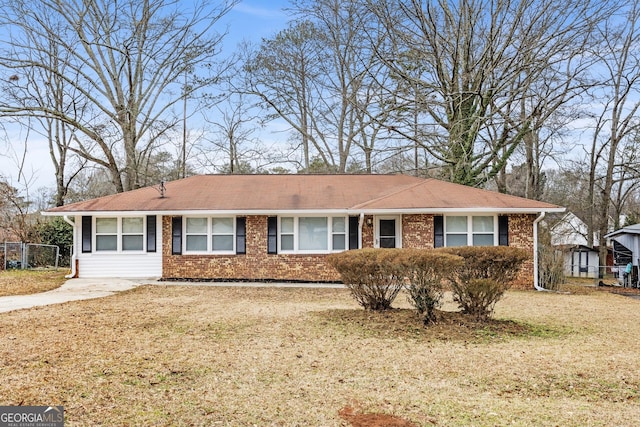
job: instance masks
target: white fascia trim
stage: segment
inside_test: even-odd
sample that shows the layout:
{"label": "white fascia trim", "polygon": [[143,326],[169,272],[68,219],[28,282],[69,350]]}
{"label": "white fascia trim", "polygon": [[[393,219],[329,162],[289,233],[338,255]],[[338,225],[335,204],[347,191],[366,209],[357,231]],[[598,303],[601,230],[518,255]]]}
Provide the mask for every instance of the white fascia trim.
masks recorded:
{"label": "white fascia trim", "polygon": [[347,209],[329,209],[325,210],[224,210],[187,210],[165,211],[92,211],[70,212],[43,212],[42,215],[53,216],[73,216],[116,217],[155,215],[176,216],[240,216],[263,215],[289,215],[293,216],[310,215],[325,215],[329,216],[342,215],[355,215],[361,212]]}
{"label": "white fascia trim", "polygon": [[353,213],[363,213],[366,215],[384,215],[413,214],[446,214],[475,213],[526,214],[539,214],[542,212],[548,213],[553,212],[564,212],[565,208],[534,209],[524,208],[501,208],[497,207],[493,208],[426,208],[404,209],[389,209],[355,210],[349,211]]}
{"label": "white fascia trim", "polygon": [[182,210],[160,211],[89,211],[67,212],[41,212],[46,216],[71,216],[120,217],[154,215],[177,216],[221,216],[282,215],[300,216],[305,215],[325,215],[329,216],[340,215],[388,215],[411,214],[434,214],[467,213],[534,214],[557,212],[565,212],[565,208],[534,209],[530,208],[512,208],[486,207],[484,208],[423,208],[401,209],[328,209],[320,210],[316,209],[284,210]]}

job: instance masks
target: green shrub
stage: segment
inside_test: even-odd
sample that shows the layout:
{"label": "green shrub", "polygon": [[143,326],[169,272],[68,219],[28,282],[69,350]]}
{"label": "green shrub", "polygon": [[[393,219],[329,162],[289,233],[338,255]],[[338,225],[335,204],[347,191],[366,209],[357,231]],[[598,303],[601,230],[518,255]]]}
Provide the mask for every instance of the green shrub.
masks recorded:
{"label": "green shrub", "polygon": [[486,318],[490,316],[496,303],[510,287],[524,261],[529,258],[529,254],[523,249],[502,246],[484,247],[460,247],[437,249],[440,251],[460,256],[464,259],[464,263],[458,267],[452,277],[452,287],[454,299],[458,304],[463,313],[472,315],[480,319]]}
{"label": "green shrub", "polygon": [[409,301],[415,308],[425,324],[436,322],[436,309],[441,306],[444,289],[444,281],[450,277],[454,271],[465,263],[461,257],[428,249],[402,249],[398,258],[404,268],[407,281],[406,287],[408,294]]}
{"label": "green shrub", "polygon": [[403,266],[397,260],[400,251],[393,249],[368,249],[351,250],[340,253],[328,255],[327,260],[339,273],[342,281],[348,288],[356,301],[364,308],[368,310],[388,310],[403,286],[404,274]]}
{"label": "green shrub", "polygon": [[54,245],[59,247],[60,261],[60,265],[70,266],[70,262],[71,248],[73,244],[73,228],[61,217],[56,217],[52,219],[41,223],[37,227],[37,232],[40,238],[40,242],[44,244]]}

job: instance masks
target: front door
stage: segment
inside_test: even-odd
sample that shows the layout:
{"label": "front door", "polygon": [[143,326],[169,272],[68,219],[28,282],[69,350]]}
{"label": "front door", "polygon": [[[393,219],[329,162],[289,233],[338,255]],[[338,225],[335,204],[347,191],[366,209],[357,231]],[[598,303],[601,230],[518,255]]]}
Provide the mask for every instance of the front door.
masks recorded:
{"label": "front door", "polygon": [[379,217],[376,223],[377,227],[376,240],[376,247],[383,248],[397,248],[401,247],[399,228],[399,218],[395,217]]}

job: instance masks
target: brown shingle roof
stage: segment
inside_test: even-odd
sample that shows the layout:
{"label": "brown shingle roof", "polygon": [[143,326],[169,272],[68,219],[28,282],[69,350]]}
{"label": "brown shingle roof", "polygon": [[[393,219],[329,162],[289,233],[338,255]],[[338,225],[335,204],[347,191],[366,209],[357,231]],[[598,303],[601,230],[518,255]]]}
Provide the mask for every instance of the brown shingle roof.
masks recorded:
{"label": "brown shingle roof", "polygon": [[122,211],[174,212],[183,211],[250,211],[347,210],[370,211],[407,209],[411,210],[464,209],[474,208],[479,209],[549,211],[562,209],[557,206],[545,203],[431,179],[425,179],[404,175],[200,175],[166,183],[165,198],[161,197],[159,190],[153,186],[49,209],[50,214]]}

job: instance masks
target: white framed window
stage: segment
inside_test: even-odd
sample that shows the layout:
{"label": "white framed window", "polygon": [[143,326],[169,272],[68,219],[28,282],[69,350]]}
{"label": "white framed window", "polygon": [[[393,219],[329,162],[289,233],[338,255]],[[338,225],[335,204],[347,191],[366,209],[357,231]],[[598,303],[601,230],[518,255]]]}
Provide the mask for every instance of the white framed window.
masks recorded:
{"label": "white framed window", "polygon": [[337,251],[346,250],[347,235],[346,218],[342,217],[332,217],[332,250]]}
{"label": "white framed window", "polygon": [[185,253],[234,253],[235,249],[235,217],[186,217],[184,223],[184,247]]}
{"label": "white framed window", "polygon": [[122,251],[144,251],[144,217],[132,217],[130,218],[122,218],[122,228],[121,245]]}
{"label": "white framed window", "polygon": [[185,250],[188,252],[206,252],[208,249],[208,218],[199,218],[187,217],[185,223]]}
{"label": "white framed window", "polygon": [[495,231],[497,227],[495,225],[495,216],[472,216],[472,246],[493,246],[495,243]]}
{"label": "white framed window", "polygon": [[279,217],[279,231],[278,235],[280,252],[307,253],[327,253],[337,251],[342,251],[346,249],[348,232],[348,223],[346,217],[305,216],[307,217]]}
{"label": "white framed window", "polygon": [[95,217],[95,248],[96,252],[140,252],[144,251],[145,221],[144,217]]}
{"label": "white framed window", "polygon": [[298,249],[301,251],[328,251],[328,217],[300,217],[298,220]]}
{"label": "white framed window", "polygon": [[234,251],[234,239],[235,235],[234,230],[234,218],[212,218],[212,251]]}
{"label": "white framed window", "polygon": [[280,219],[280,249],[283,251],[294,251],[294,233],[295,221],[293,217],[284,217]]}
{"label": "white framed window", "polygon": [[452,215],[445,217],[445,246],[449,247],[462,246],[491,246],[496,245],[497,239],[497,227],[496,222],[498,218],[494,215],[478,215],[472,216]]}
{"label": "white framed window", "polygon": [[113,217],[111,218],[95,218],[95,245],[96,251],[118,251],[118,218]]}

